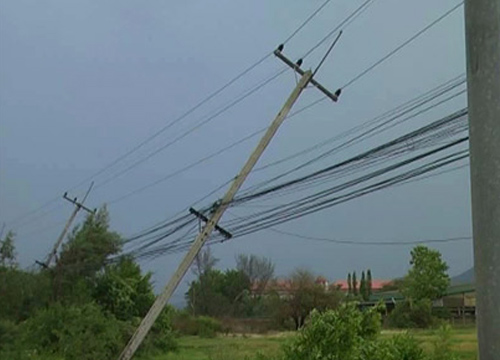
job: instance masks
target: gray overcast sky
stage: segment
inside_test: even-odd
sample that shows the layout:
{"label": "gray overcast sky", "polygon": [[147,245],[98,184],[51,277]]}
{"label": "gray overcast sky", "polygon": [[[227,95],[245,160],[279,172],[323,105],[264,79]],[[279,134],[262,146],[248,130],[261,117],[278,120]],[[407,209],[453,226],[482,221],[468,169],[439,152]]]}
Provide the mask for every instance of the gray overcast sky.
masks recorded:
{"label": "gray overcast sky", "polygon": [[[72,188],[185,111],[282,42],[324,0],[220,1],[47,1],[6,0],[0,2],[0,219],[17,231],[20,263],[27,266],[46,255],[71,211],[71,205],[59,199],[47,215],[10,226],[9,221]],[[281,158],[348,129],[465,72],[463,11],[461,7],[409,46],[347,89],[337,104],[325,102],[285,123],[263,158],[261,164]],[[471,235],[468,168],[376,193],[277,228],[312,236],[364,240],[410,240]],[[89,206],[99,206],[156,180],[268,124],[295,84],[295,76],[289,71],[262,90],[200,129],[131,171],[94,190],[88,200]],[[456,4],[458,0],[378,0],[349,27],[316,78],[333,91]],[[344,278],[347,271],[371,268],[376,278],[400,277],[407,270],[410,247],[357,247],[301,240],[265,231],[213,247],[222,268],[234,265],[234,255],[242,251],[269,256],[276,262],[278,274],[284,275],[297,266],[306,267],[331,279]],[[174,214],[236,174],[258,139],[254,138],[224,154],[137,195],[109,205],[113,228],[126,236]],[[280,60],[270,57],[256,70],[114,168],[94,179],[97,185],[151,151],[174,138],[249,87],[282,68]],[[334,0],[286,46],[285,53],[296,60],[363,1]],[[448,261],[452,275],[472,267],[472,243],[467,241],[436,246]],[[143,265],[154,271],[157,284],[163,284],[181,258],[177,255],[161,258]],[[467,99],[463,95],[418,120],[431,121],[465,106]],[[250,176],[248,185],[277,174],[287,167],[278,167]],[[313,67],[324,53],[326,44],[305,60],[304,67]],[[317,90],[308,89],[296,108],[320,97]],[[82,196],[88,183],[71,190],[71,195]],[[394,133],[363,145],[368,147],[398,134]],[[359,152],[363,147],[346,151],[342,158]],[[317,168],[331,164],[331,159],[319,164]],[[245,214],[245,208],[234,213]]]}

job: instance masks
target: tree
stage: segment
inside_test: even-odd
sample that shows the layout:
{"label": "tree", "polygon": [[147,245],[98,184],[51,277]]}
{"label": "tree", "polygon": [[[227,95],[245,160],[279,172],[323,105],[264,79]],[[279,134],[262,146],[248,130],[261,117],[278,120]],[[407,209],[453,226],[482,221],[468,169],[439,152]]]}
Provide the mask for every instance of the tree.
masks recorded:
{"label": "tree", "polygon": [[151,280],[152,273],[141,275],[141,270],[138,264],[134,262],[132,258],[125,257],[120,259],[118,263],[106,266],[103,272],[98,275],[95,281],[95,287],[93,291],[93,297],[99,305],[111,313],[119,320],[130,320],[135,317],[142,317],[146,314],[153,302],[155,297]]}
{"label": "tree", "polygon": [[63,245],[60,256],[56,263],[54,270],[54,294],[56,299],[61,300],[66,297],[70,297],[77,302],[85,302],[91,299],[91,286],[99,272],[104,269],[110,257],[119,253],[121,249],[122,242],[120,236],[115,232],[109,230],[109,215],[105,206],[95,214],[89,214],[86,218],[82,226],[77,226],[70,235],[67,243]]}
{"label": "tree", "polygon": [[367,297],[369,298],[372,294],[372,276],[371,271],[369,268],[367,271],[366,287],[367,291]]}
{"label": "tree", "polygon": [[363,300],[367,300],[366,286],[366,282],[365,273],[363,270],[362,273],[360,282],[360,286],[359,291],[361,296]]}
{"label": "tree", "polygon": [[351,295],[352,293],[352,282],[351,273],[348,273],[347,281],[348,289],[348,294]]}
{"label": "tree", "polygon": [[196,257],[193,266],[193,272],[198,278],[202,275],[212,270],[220,259],[215,258],[212,253],[210,247],[206,247],[205,249],[200,251]]}
{"label": "tree", "polygon": [[408,273],[404,279],[401,291],[408,298],[414,300],[421,300],[426,299],[433,300],[443,296],[450,283],[450,279],[447,273],[448,265],[442,260],[441,255],[438,250],[432,250],[424,246],[417,246],[411,252],[411,267]]}
{"label": "tree", "polygon": [[193,311],[197,315],[219,316],[232,314],[233,315],[240,315],[242,310],[242,304],[245,294],[250,291],[250,282],[247,276],[243,272],[236,270],[227,270],[223,272],[219,270],[213,269],[205,272],[196,280],[192,282],[186,295],[188,301],[188,305]]}
{"label": "tree", "polygon": [[16,256],[15,247],[14,243],[15,233],[10,230],[3,241],[0,238],[0,266],[5,267],[16,267]]}
{"label": "tree", "polygon": [[314,275],[311,272],[301,269],[294,271],[289,280],[290,286],[290,294],[284,299],[283,312],[285,316],[291,317],[295,324],[295,328],[299,329],[304,326],[306,318],[313,309],[321,311],[328,309],[336,308],[340,301],[340,297],[336,289],[325,289],[321,284],[316,284]]}
{"label": "tree", "polygon": [[356,272],[354,270],[352,277],[352,292],[354,296],[358,295],[358,290],[357,286],[358,284],[356,276]]}
{"label": "tree", "polygon": [[274,274],[275,267],[271,260],[265,257],[260,257],[256,255],[251,255],[239,254],[236,258],[236,268],[247,276],[253,286],[255,286],[255,293],[260,296],[264,290],[271,279],[273,278]]}

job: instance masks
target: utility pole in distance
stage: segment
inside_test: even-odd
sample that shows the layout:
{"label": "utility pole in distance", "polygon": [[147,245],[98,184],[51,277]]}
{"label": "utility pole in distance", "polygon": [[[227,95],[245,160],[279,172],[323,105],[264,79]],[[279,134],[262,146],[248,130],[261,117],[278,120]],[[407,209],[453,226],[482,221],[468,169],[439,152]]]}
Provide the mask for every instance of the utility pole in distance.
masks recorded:
{"label": "utility pole in distance", "polygon": [[479,360],[498,360],[500,355],[500,282],[498,278],[500,271],[500,0],[465,0],[465,22],[467,57],[467,75],[469,118],[472,210],[474,249],[474,259],[478,320]]}
{"label": "utility pole in distance", "polygon": [[[155,321],[167,303],[185,274],[190,267],[193,261],[216,226],[236,194],[285,119],[302,92],[312,80],[313,75],[313,71],[304,71],[300,69],[301,59],[298,64],[294,64],[282,55],[283,45],[280,45],[274,54],[284,61],[302,76],[297,85],[274,120],[269,127],[226,193],[206,223],[202,230],[197,236],[178,268],[170,279],[163,291],[157,298],[119,357],[119,360],[130,360],[137,350],[153,325]],[[321,86],[320,90],[326,95],[332,99],[337,102],[339,90],[334,95]],[[330,52],[338,39],[338,37],[328,51],[320,64],[321,65]],[[318,83],[314,81],[314,85],[319,88]]]}
{"label": "utility pole in distance", "polygon": [[71,215],[65,225],[62,231],[54,245],[53,249],[49,254],[47,260],[44,265],[45,268],[48,268],[55,257],[58,249],[64,239],[66,234],[80,209],[83,209],[89,213],[94,214],[96,210],[91,210],[83,205],[91,190],[93,186],[93,182],[92,182],[83,199],[81,203],[77,201],[77,198],[72,199],[67,196],[67,191],[63,196],[64,199],[74,204],[75,207]]}

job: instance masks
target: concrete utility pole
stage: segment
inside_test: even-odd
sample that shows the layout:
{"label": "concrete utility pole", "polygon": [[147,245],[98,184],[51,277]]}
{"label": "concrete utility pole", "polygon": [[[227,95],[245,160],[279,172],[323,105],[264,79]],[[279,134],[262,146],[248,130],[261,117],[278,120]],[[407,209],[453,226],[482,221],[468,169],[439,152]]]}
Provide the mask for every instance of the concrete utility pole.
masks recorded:
{"label": "concrete utility pole", "polygon": [[498,275],[500,271],[500,0],[465,0],[465,21],[467,56],[467,68],[470,145],[472,212],[474,245],[474,259],[477,303],[479,356],[480,360],[500,360],[500,279]]}
{"label": "concrete utility pole", "polygon": [[66,192],[63,196],[64,199],[74,204],[75,207],[71,215],[65,225],[62,231],[54,245],[53,249],[49,254],[47,260],[44,265],[45,268],[48,268],[55,257],[57,253],[57,251],[65,237],[65,236],[74,220],[80,209],[83,209],[89,213],[94,214],[96,210],[91,210],[83,205],[91,190],[93,186],[92,182],[81,203],[77,202],[77,198],[71,199],[68,197]]}
{"label": "concrete utility pole", "polygon": [[[165,306],[206,241],[216,227],[223,214],[229,206],[234,197],[266,148],[304,89],[311,83],[321,90],[322,92],[333,100],[337,102],[339,91],[335,94],[331,93],[315,81],[312,81],[313,71],[304,71],[300,69],[301,60],[298,64],[292,63],[282,55],[283,46],[282,44],[274,54],[284,61],[302,76],[299,82],[278,114],[239,173],[215,210],[209,219],[207,218],[206,224],[198,235],[176,271],[169,281],[162,293],[158,296],[147,314],[144,318],[129,342],[121,354],[118,360],[127,360],[131,359],[153,325],[155,321]],[[331,47],[327,53],[331,51]]]}

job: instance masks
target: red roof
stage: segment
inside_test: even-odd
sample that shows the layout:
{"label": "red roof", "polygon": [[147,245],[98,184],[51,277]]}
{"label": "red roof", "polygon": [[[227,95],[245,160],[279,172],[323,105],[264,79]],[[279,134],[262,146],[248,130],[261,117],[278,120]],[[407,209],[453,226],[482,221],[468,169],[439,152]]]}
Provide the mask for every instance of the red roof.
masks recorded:
{"label": "red roof", "polygon": [[[392,284],[392,280],[373,279],[372,282],[372,290],[381,290],[384,286]],[[336,280],[333,285],[337,287],[341,290],[343,291],[347,291],[348,289],[348,285],[346,280]],[[360,282],[360,281],[357,281],[357,287],[359,290]]]}

